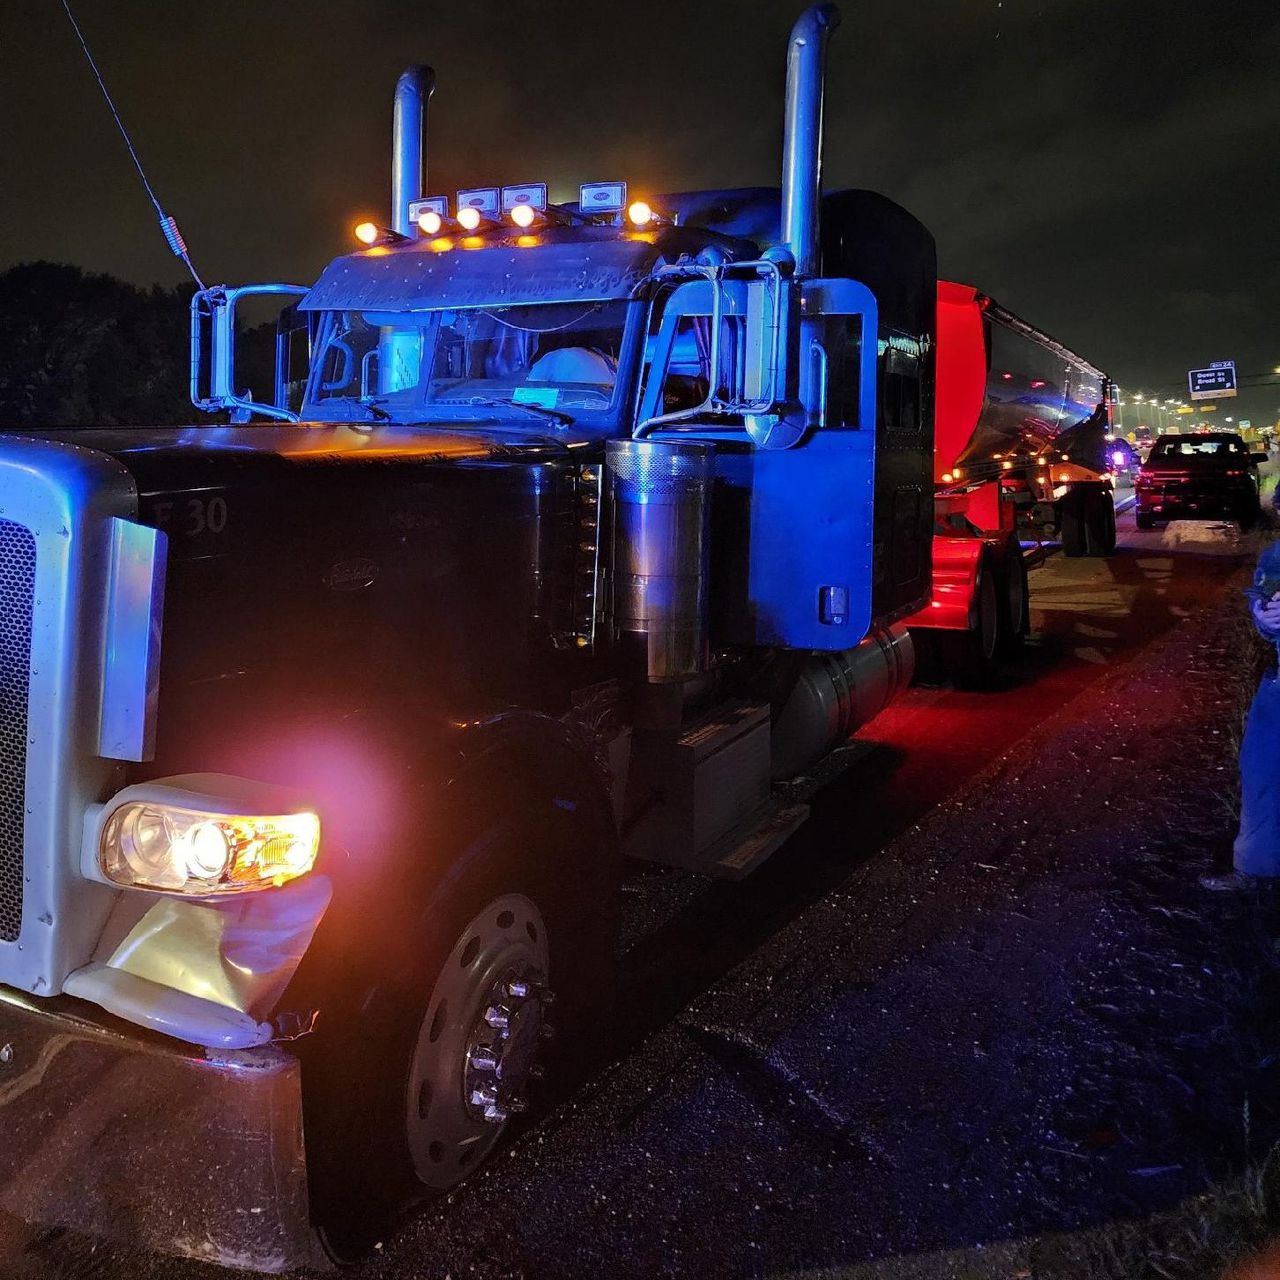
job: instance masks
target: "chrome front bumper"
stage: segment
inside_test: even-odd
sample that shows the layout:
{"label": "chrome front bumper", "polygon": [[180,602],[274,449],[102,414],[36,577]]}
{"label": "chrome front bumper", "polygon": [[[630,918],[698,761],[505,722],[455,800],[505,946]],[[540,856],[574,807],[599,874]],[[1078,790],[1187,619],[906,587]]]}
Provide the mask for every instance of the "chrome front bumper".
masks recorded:
{"label": "chrome front bumper", "polygon": [[94,1236],[245,1269],[274,1272],[322,1262],[320,1250],[309,1223],[298,1059],[274,1046],[238,1051],[202,1050],[91,1019],[77,1001],[35,999],[0,986],[0,1208],[35,1224],[73,1228]]}

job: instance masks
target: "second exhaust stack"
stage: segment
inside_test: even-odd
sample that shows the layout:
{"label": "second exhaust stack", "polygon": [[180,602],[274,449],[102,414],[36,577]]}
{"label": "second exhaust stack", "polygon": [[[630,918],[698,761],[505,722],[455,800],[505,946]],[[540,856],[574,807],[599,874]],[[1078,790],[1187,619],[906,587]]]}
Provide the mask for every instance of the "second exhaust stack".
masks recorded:
{"label": "second exhaust stack", "polygon": [[805,10],[793,26],[788,44],[781,204],[783,240],[795,259],[797,276],[814,276],[819,268],[819,220],[825,67],[828,39],[840,23],[839,8],[833,4],[816,4]]}
{"label": "second exhaust stack", "polygon": [[414,236],[416,231],[409,218],[409,204],[423,196],[425,178],[424,163],[425,125],[427,105],[435,87],[435,75],[431,66],[415,65],[405,70],[396,83],[393,110],[393,132],[391,226],[399,235]]}

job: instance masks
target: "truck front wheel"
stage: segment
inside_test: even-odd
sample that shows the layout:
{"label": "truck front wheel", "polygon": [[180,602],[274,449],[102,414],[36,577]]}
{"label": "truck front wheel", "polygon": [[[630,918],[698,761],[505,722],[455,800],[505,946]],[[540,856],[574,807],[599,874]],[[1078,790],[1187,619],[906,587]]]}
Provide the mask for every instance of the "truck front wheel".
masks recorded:
{"label": "truck front wheel", "polygon": [[552,1029],[548,1014],[552,1000],[547,926],[537,905],[523,894],[505,894],[487,903],[460,932],[437,977],[419,1027],[408,1070],[405,1101],[406,1142],[418,1181],[430,1191],[449,1191],[488,1155],[501,1137],[508,1120],[528,1107],[531,1091],[543,1073],[540,1052]]}
{"label": "truck front wheel", "polygon": [[511,812],[495,792],[474,797],[475,822],[439,868],[447,884],[414,906],[406,895],[386,920],[363,928],[372,950],[363,959],[350,955],[350,968],[366,973],[319,1023],[311,1044],[302,1042],[307,1155],[314,1221],[330,1257],[343,1263],[362,1257],[408,1204],[447,1192],[472,1173],[511,1132],[526,1109],[537,1112],[563,1094],[608,1028],[614,916],[602,870],[608,859],[583,863],[591,835],[573,824],[587,806],[570,811],[526,792]]}

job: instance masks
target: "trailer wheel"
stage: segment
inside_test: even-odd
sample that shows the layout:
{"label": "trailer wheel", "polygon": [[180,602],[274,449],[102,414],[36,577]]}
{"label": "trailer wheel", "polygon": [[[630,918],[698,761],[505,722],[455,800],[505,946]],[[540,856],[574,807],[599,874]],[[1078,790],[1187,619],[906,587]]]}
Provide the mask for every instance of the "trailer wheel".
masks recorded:
{"label": "trailer wheel", "polygon": [[1114,503],[1110,495],[1104,490],[1089,490],[1084,497],[1084,524],[1086,547],[1086,554],[1092,557],[1105,557],[1115,553],[1117,533]]}
{"label": "trailer wheel", "polygon": [[1060,542],[1064,553],[1067,557],[1075,558],[1087,555],[1087,546],[1085,525],[1084,494],[1073,490],[1064,497],[1059,505]]}
{"label": "trailer wheel", "polygon": [[945,670],[952,683],[959,689],[981,689],[989,687],[995,677],[1000,646],[1002,608],[998,586],[998,576],[993,557],[984,554],[980,560],[975,595],[976,626],[966,631],[938,631],[937,638]]}
{"label": "trailer wheel", "polygon": [[522,1112],[542,1110],[589,1055],[588,1030],[603,1036],[607,1023],[612,944],[609,907],[564,860],[557,864],[536,847],[565,814],[520,806],[522,821],[494,819],[503,802],[489,795],[491,808],[466,842],[467,850],[484,849],[455,885],[425,908],[405,908],[391,928],[408,930],[413,944],[402,970],[380,973],[343,1014],[350,1020],[317,1039],[303,1063],[304,1092],[312,1072],[307,1141],[314,1221],[327,1252],[338,1263],[361,1258],[407,1204],[444,1194],[470,1175],[521,1123]]}
{"label": "trailer wheel", "polygon": [[1016,657],[1030,629],[1029,591],[1026,566],[1018,539],[1010,538],[1004,563],[1001,570],[1001,612],[998,635],[998,655],[1004,658]]}

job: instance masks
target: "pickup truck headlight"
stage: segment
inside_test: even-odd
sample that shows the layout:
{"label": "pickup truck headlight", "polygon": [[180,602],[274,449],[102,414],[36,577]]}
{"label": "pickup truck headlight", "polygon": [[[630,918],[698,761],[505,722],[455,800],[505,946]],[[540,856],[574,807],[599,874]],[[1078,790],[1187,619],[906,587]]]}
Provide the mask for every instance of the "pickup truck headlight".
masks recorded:
{"label": "pickup truck headlight", "polygon": [[147,784],[126,790],[103,808],[95,855],[97,877],[119,886],[204,896],[244,892],[278,886],[309,872],[314,865],[319,843],[319,817],[307,808],[289,812],[260,812],[235,803],[246,795],[204,796],[186,788]]}

